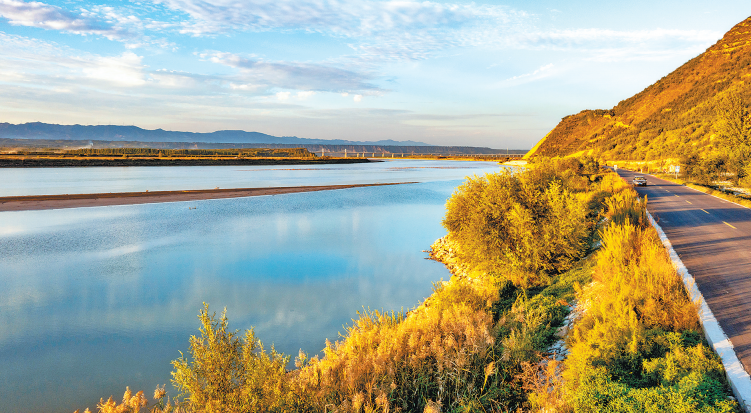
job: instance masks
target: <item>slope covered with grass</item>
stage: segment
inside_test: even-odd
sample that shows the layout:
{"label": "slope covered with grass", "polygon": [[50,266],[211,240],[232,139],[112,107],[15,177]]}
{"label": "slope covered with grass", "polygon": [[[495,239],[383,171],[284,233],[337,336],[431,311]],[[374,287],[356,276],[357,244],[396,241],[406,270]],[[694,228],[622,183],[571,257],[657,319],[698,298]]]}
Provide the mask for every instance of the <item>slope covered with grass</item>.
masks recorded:
{"label": "slope covered with grass", "polygon": [[751,89],[747,86],[751,78],[751,17],[731,29],[724,37],[702,54],[694,58],[634,96],[619,103],[610,110],[585,110],[577,114],[565,117],[544,139],[536,148],[535,154],[545,156],[562,156],[577,153],[585,153],[605,159],[652,159],[679,158],[702,152],[710,152],[716,149],[720,140],[724,101],[729,94],[738,94],[746,109],[751,99]]}

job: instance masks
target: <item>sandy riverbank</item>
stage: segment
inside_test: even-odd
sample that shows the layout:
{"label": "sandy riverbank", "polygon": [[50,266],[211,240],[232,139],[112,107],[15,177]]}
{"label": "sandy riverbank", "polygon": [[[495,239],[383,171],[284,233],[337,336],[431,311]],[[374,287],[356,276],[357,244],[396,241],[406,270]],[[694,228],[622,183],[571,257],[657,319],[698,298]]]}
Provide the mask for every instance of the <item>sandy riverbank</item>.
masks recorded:
{"label": "sandy riverbank", "polygon": [[203,200],[210,199],[219,199],[318,191],[363,187],[408,184],[413,182],[404,182],[402,183],[386,183],[339,185],[309,186],[254,188],[211,189],[199,190],[141,192],[109,193],[85,194],[45,195],[0,197],[0,211],[22,211],[120,205]]}

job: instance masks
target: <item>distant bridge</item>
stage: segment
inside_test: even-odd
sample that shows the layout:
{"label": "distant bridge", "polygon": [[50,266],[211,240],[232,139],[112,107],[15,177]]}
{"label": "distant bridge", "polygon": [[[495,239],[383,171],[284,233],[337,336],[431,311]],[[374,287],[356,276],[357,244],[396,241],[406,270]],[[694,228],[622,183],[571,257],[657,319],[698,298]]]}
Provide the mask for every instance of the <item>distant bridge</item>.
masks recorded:
{"label": "distant bridge", "polygon": [[522,153],[508,153],[478,154],[454,153],[449,153],[443,152],[439,153],[417,152],[371,152],[337,151],[330,151],[323,148],[321,150],[311,151],[317,156],[344,157],[379,158],[413,158],[436,157],[466,158],[470,159],[474,158],[493,159],[521,158],[526,154]]}

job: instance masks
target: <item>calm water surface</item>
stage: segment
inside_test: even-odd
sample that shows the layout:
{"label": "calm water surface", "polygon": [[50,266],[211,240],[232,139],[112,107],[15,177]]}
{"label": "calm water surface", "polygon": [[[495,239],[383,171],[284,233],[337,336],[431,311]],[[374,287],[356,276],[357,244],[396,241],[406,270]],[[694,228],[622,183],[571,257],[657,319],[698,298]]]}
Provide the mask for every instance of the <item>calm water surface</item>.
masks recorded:
{"label": "calm water surface", "polygon": [[0,169],[0,196],[40,195],[90,193],[123,192],[225,188],[247,188],[288,186],[407,182],[423,182],[463,178],[467,175],[489,169],[498,170],[497,165],[487,162],[399,160],[345,165],[225,166],[133,167],[51,168],[10,168]]}
{"label": "calm water surface", "polygon": [[[468,163],[463,169],[422,168],[407,174],[438,174],[419,184],[232,199],[122,206],[0,213],[0,412],[71,412],[77,408],[94,407],[100,397],[121,396],[126,385],[150,393],[157,384],[169,383],[172,361],[188,348],[188,337],[198,332],[197,312],[206,301],[219,313],[225,306],[232,329],[255,328],[258,338],[293,356],[300,349],[313,353],[322,350],[326,338],[335,339],[361,308],[407,310],[431,293],[432,282],[450,277],[443,265],[425,259],[424,249],[445,233],[440,225],[446,200],[464,176],[498,170],[496,164]],[[173,181],[177,168],[132,168],[152,170],[154,190]],[[276,171],[275,186],[301,180],[296,171]],[[357,165],[350,178],[339,171],[336,183],[368,177]],[[380,163],[368,182],[376,181],[391,173]],[[91,169],[62,170],[66,176],[91,175]],[[26,176],[60,170],[25,170]],[[53,188],[53,175],[37,188]],[[304,184],[320,184],[313,176],[307,176]],[[216,177],[222,174],[213,167],[203,167]],[[16,185],[0,179],[3,190]],[[449,166],[413,162],[412,166]],[[323,179],[329,179],[332,171],[323,171]],[[117,173],[106,179],[118,183]],[[141,173],[125,170],[125,176]]]}

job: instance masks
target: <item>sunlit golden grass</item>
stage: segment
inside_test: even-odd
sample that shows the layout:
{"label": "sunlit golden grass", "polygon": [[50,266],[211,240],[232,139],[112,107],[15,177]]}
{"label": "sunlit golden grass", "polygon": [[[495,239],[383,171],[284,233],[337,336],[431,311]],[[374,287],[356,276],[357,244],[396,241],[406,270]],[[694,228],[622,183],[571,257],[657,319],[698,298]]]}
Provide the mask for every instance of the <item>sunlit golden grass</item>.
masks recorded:
{"label": "sunlit golden grass", "polygon": [[304,389],[316,395],[321,409],[330,402],[347,411],[388,411],[386,404],[410,410],[416,408],[413,392],[422,393],[445,405],[456,399],[471,399],[481,396],[483,389],[478,383],[493,359],[491,354],[495,340],[490,309],[498,294],[475,288],[467,279],[436,287],[430,300],[410,313],[407,317],[395,313],[365,312],[346,332],[344,340],[328,345],[324,350],[325,356],[320,360],[315,358],[299,373]]}
{"label": "sunlit golden grass", "polygon": [[652,328],[660,328],[669,331],[698,330],[697,310],[687,297],[682,283],[652,228],[637,227],[627,220],[622,224],[611,224],[602,234],[603,248],[598,252],[593,285],[582,291],[581,298],[587,307],[584,315],[577,323],[569,339],[571,353],[568,362],[570,367],[568,379],[575,384],[580,369],[586,369],[593,359],[607,363],[625,353],[637,353],[645,340],[645,332]]}

